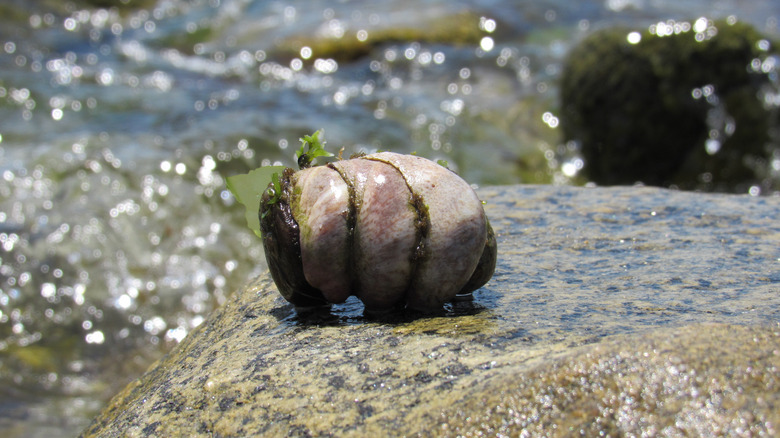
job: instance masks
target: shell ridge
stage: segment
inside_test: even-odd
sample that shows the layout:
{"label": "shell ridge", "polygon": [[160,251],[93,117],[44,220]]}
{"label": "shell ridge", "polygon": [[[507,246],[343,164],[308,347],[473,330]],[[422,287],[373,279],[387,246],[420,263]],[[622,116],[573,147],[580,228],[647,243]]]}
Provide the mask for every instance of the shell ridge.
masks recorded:
{"label": "shell ridge", "polygon": [[295,217],[300,227],[301,261],[305,278],[312,285],[320,290],[329,302],[340,303],[347,299],[351,293],[351,283],[347,264],[349,252],[346,246],[348,230],[346,223],[348,211],[348,188],[335,170],[324,166],[318,166],[296,172],[294,176],[293,207]]}
{"label": "shell ridge", "polygon": [[407,306],[416,309],[436,308],[455,296],[469,281],[475,270],[486,241],[485,220],[486,215],[478,198],[469,185],[452,171],[442,173],[437,171],[443,167],[425,158],[413,156],[382,152],[368,157],[394,164],[404,175],[415,193],[419,194],[425,201],[429,213],[430,229],[425,248],[426,257],[417,262],[417,274],[407,297]]}
{"label": "shell ridge", "polygon": [[369,155],[361,158],[363,159],[382,163],[388,165],[401,175],[411,195],[411,200],[410,207],[415,211],[415,221],[414,225],[417,233],[417,242],[410,257],[410,262],[412,267],[412,271],[408,281],[407,294],[412,290],[424,261],[429,255],[426,244],[429,238],[429,233],[431,226],[430,215],[426,204],[422,195],[416,192],[399,163],[394,163],[376,156]]}
{"label": "shell ridge", "polygon": [[336,171],[347,187],[348,195],[349,200],[347,204],[348,208],[346,221],[347,229],[347,264],[348,274],[352,294],[359,290],[360,285],[354,268],[354,256],[355,236],[357,225],[357,217],[361,202],[357,193],[354,182],[347,173],[347,169],[345,169],[336,162],[334,163],[328,163],[326,166]]}

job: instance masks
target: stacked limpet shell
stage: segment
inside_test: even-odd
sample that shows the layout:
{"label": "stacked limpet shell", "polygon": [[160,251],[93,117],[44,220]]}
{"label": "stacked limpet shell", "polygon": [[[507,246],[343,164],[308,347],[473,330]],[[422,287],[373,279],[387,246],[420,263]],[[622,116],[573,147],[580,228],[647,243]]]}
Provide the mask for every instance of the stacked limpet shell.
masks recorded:
{"label": "stacked limpet shell", "polygon": [[378,313],[406,307],[421,311],[434,311],[459,295],[466,295],[484,285],[494,273],[496,258],[496,242],[481,202],[471,187],[453,172],[425,158],[386,152],[382,152],[296,171],[285,169],[280,178],[281,193],[276,194],[272,183],[263,194],[260,210],[261,231],[270,272],[282,296],[297,307],[312,307],[344,302],[351,295],[358,296],[368,312]]}

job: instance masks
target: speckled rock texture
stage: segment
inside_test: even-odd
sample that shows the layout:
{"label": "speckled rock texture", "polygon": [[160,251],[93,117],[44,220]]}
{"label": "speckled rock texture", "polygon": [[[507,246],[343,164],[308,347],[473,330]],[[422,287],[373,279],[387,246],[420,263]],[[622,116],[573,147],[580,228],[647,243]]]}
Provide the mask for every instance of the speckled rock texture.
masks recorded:
{"label": "speckled rock texture", "polygon": [[264,274],[239,291],[145,375],[122,391],[83,434],[89,436],[595,436],[601,433],[613,436],[777,436],[780,426],[780,199],[688,193],[648,188],[582,188],[539,186],[486,187],[478,191],[498,237],[499,257],[495,277],[468,302],[451,303],[440,315],[397,315],[379,320],[364,316],[361,303],[353,297],[323,314],[298,315],[278,294],[270,278]]}

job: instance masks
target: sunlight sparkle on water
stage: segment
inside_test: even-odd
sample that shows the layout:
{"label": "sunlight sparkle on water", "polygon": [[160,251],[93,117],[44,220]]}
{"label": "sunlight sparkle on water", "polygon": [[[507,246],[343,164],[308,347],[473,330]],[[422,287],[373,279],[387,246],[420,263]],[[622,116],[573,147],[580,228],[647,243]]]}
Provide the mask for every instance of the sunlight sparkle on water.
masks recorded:
{"label": "sunlight sparkle on water", "polygon": [[487,52],[491,51],[494,47],[494,39],[488,36],[484,36],[480,42],[480,47],[483,51]]}

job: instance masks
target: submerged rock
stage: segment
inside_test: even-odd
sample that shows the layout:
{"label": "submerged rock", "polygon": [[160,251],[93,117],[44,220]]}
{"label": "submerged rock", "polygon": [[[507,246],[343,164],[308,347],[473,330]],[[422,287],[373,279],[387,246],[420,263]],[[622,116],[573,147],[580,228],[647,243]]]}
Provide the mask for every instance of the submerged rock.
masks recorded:
{"label": "submerged rock", "polygon": [[735,433],[776,434],[780,419],[777,408],[780,399],[780,296],[780,249],[776,199],[687,193],[645,188],[595,189],[517,186],[480,189],[501,247],[495,277],[468,302],[449,303],[441,315],[419,317],[406,313],[384,321],[367,318],[355,297],[323,314],[299,314],[278,295],[269,276],[264,274],[239,291],[143,377],[120,392],[85,432],[84,436],[244,436],[263,435],[318,436],[397,435],[448,436],[504,433],[515,437],[524,431],[557,435],[653,431],[670,435]]}
{"label": "submerged rock", "polygon": [[656,26],[655,31],[634,32],[625,28],[604,29],[586,38],[568,54],[561,78],[561,125],[565,139],[579,141],[585,164],[584,171],[589,179],[603,185],[643,183],[653,185],[727,192],[747,192],[748,187],[757,186],[768,192],[780,188],[771,164],[780,147],[776,133],[779,128],[776,105],[767,104],[780,86],[774,66],[778,48],[752,26],[741,22],[711,21],[701,18],[693,23],[681,22]]}
{"label": "submerged rock", "polygon": [[349,62],[369,55],[378,48],[390,45],[403,43],[450,44],[457,46],[476,45],[485,34],[480,29],[480,15],[466,9],[451,14],[438,9],[433,13],[424,12],[414,17],[406,16],[401,24],[390,21],[390,25],[372,26],[368,29],[345,29],[344,34],[326,35],[312,33],[308,34],[304,33],[280,40],[277,44],[277,51],[273,55],[282,59],[290,59],[300,56],[301,48],[308,47],[311,51],[312,59],[334,59],[338,62]]}

